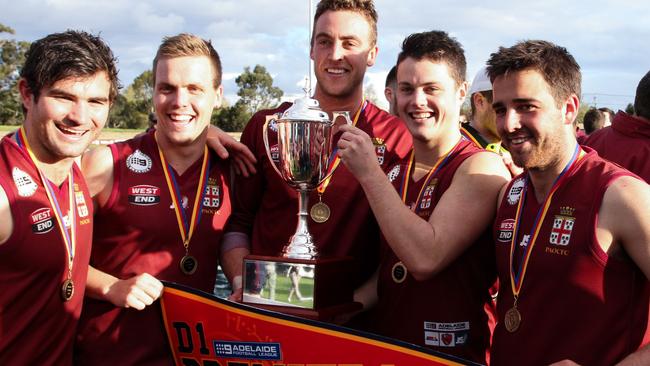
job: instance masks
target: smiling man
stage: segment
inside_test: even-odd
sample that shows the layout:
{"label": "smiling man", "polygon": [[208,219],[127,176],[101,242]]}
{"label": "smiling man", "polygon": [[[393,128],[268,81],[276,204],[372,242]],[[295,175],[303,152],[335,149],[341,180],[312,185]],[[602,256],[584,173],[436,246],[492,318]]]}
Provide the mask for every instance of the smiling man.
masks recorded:
{"label": "smiling man", "polygon": [[0,365],[71,365],[74,334],[83,302],[91,244],[92,226],[92,204],[86,184],[75,161],[95,138],[107,120],[110,105],[117,94],[118,84],[116,65],[112,52],[100,38],[83,32],[69,31],[50,35],[33,43],[28,50],[18,85],[26,118],[18,131],[3,138],[0,147]]}
{"label": "smiling man", "polygon": [[460,135],[458,120],[461,106],[467,94],[466,63],[462,46],[445,32],[432,31],[409,35],[403,43],[397,62],[397,108],[413,139],[413,149],[410,156],[397,164],[390,171],[388,180],[374,158],[371,138],[362,130],[349,126],[341,126],[344,133],[338,143],[341,159],[359,181],[377,218],[386,246],[375,282],[363,287],[369,291],[356,294],[366,304],[377,302],[374,325],[378,333],[485,364],[491,333],[489,318],[494,310],[489,290],[496,279],[493,250],[489,229],[494,216],[498,193],[510,176],[499,155],[482,149]]}
{"label": "smiling man", "polygon": [[172,365],[173,361],[162,325],[159,304],[153,302],[160,296],[162,288],[161,280],[172,281],[212,293],[216,274],[218,246],[223,226],[230,213],[229,186],[229,164],[206,147],[207,130],[213,109],[221,105],[222,95],[220,58],[211,43],[193,35],[182,34],[163,39],[153,63],[154,85],[153,99],[157,120],[156,130],[125,142],[95,149],[84,157],[82,167],[97,208],[93,247],[88,280],[88,297],[80,323],[75,358],[80,364],[97,365]]}
{"label": "smiling man", "polygon": [[600,158],[592,149],[577,145],[572,124],[578,113],[581,82],[580,67],[566,49],[545,41],[532,40],[501,48],[488,61],[488,73],[492,81],[497,127],[503,143],[510,152],[515,163],[527,170],[502,190],[495,226],[497,266],[501,287],[497,301],[498,321],[494,336],[491,356],[493,365],[546,365],[556,362],[566,365],[648,365],[650,358],[647,343],[650,338],[648,319],[650,292],[650,190],[647,184],[631,173]]}
{"label": "smiling man", "polygon": [[[355,124],[372,137],[376,158],[383,168],[389,166],[408,153],[411,141],[401,121],[363,98],[363,80],[367,68],[373,66],[378,52],[376,26],[377,16],[372,0],[324,0],[318,3],[315,15],[311,51],[317,83],[313,96],[330,116],[332,111],[349,111]],[[233,213],[224,245],[224,270],[230,279],[235,278],[235,287],[239,288],[243,255],[248,253],[277,256],[294,232],[297,223],[298,193],[287,185],[277,174],[266,154],[262,136],[262,128],[267,117],[290,108],[290,103],[285,103],[276,109],[261,111],[255,114],[243,132],[241,140],[254,152],[258,162],[256,174],[248,178],[236,176]],[[310,206],[317,204],[328,206],[330,214],[325,220],[309,218],[309,227],[319,252],[323,257],[350,256],[354,258],[356,272],[349,280],[357,287],[370,277],[376,267],[379,254],[379,231],[367,201],[359,184],[346,167],[340,165],[331,178],[310,194]],[[269,130],[271,150],[277,147],[277,135]]]}

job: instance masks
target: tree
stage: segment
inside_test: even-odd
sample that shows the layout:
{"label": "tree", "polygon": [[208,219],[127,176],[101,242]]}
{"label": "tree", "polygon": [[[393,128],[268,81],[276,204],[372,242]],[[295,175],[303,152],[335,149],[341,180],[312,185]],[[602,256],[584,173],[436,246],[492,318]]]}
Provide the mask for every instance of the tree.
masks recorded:
{"label": "tree", "polygon": [[284,92],[279,88],[273,86],[273,79],[264,66],[256,65],[251,73],[249,66],[244,68],[244,72],[237,77],[235,81],[239,87],[238,93],[239,99],[247,111],[252,114],[259,110],[268,108],[277,105]]}
{"label": "tree", "polygon": [[223,107],[212,115],[212,123],[229,132],[241,132],[245,126],[255,112],[259,110],[271,108],[278,104],[283,94],[281,89],[273,86],[273,77],[267,72],[266,68],[260,65],[256,65],[251,73],[250,67],[245,67],[244,72],[237,77],[235,81],[239,87],[237,94],[240,98],[235,104],[229,107]]}
{"label": "tree", "polygon": [[[22,111],[22,104],[18,90],[17,83],[19,79],[20,69],[25,60],[25,55],[30,45],[30,42],[18,41],[11,39],[0,39],[0,124],[7,124],[16,125],[22,123],[23,118]],[[0,33],[16,34],[13,29],[0,23]]]}
{"label": "tree", "polygon": [[628,114],[633,115],[634,113],[634,107],[632,103],[628,103],[628,104],[625,109],[625,112]]}
{"label": "tree", "polygon": [[151,70],[146,70],[137,77],[134,80],[124,92],[118,95],[111,109],[107,126],[113,128],[120,128],[140,129],[148,127],[148,118],[149,114],[152,110],[153,86],[153,78]]}

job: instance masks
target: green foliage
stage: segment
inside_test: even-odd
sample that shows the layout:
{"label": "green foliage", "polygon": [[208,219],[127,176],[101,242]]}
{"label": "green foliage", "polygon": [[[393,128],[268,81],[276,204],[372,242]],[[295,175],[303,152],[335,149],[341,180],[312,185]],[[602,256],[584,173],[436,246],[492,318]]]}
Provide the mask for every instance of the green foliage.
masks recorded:
{"label": "green foliage", "polygon": [[116,98],[108,118],[107,127],[116,128],[125,128],[140,129],[148,127],[148,116],[152,109],[153,87],[153,79],[151,70],[146,70],[136,78],[128,88]]}
{"label": "green foliage", "polygon": [[625,112],[628,114],[633,115],[634,113],[634,107],[632,103],[628,103],[628,104],[625,109]]}
{"label": "green foliage", "polygon": [[[30,45],[30,42],[18,41],[11,39],[0,39],[0,124],[7,124],[16,125],[22,123],[23,119],[21,98],[18,91],[17,84],[19,77],[20,69],[24,62],[25,58],[25,54]],[[15,34],[13,29],[0,23],[0,34],[4,33]]]}
{"label": "green foliage", "polygon": [[223,107],[214,113],[211,122],[227,132],[238,132],[242,131],[254,113],[258,110],[272,108],[278,104],[283,94],[281,89],[273,86],[273,79],[263,66],[257,64],[251,73],[250,67],[245,67],[244,72],[237,77],[235,81],[239,87],[237,95],[241,98],[235,104],[229,107]]}
{"label": "green foliage", "polygon": [[580,128],[583,128],[583,121],[584,117],[587,112],[592,106],[586,103],[585,104],[581,104],[579,109],[578,114],[574,123],[574,125],[580,126]]}

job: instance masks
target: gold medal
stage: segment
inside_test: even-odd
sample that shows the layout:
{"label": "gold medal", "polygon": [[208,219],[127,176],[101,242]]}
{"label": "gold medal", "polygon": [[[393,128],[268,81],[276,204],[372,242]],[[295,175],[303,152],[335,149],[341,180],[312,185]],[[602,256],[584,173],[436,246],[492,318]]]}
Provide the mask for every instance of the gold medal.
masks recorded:
{"label": "gold medal", "polygon": [[517,331],[520,325],[521,321],[521,314],[515,306],[514,306],[508,310],[505,315],[504,319],[504,323],[505,327],[508,332],[513,333]]}
{"label": "gold medal", "polygon": [[187,275],[191,275],[196,271],[198,267],[198,264],[197,259],[190,255],[185,255],[180,261],[180,268],[183,273]]}
{"label": "gold medal", "polygon": [[330,208],[326,204],[321,201],[313,205],[310,211],[310,215],[313,220],[317,223],[324,223],[329,219],[330,215]]}
{"label": "gold medal", "polygon": [[392,268],[391,272],[392,278],[396,283],[400,283],[404,282],[407,276],[408,271],[404,264],[400,261],[399,260]]}
{"label": "gold medal", "polygon": [[73,297],[74,291],[74,284],[72,280],[73,279],[66,279],[63,283],[61,289],[61,294],[63,301],[68,301]]}

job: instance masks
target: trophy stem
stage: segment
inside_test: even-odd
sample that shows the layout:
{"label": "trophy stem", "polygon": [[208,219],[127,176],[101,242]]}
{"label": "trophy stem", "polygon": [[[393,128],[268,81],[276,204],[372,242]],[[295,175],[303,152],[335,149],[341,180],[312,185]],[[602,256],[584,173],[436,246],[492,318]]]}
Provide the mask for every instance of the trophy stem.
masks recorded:
{"label": "trophy stem", "polygon": [[298,222],[296,231],[290,240],[289,244],[284,247],[282,254],[282,256],[286,258],[303,259],[315,259],[318,255],[311,235],[308,229],[308,200],[309,202],[308,190],[300,189],[299,192],[299,203]]}

